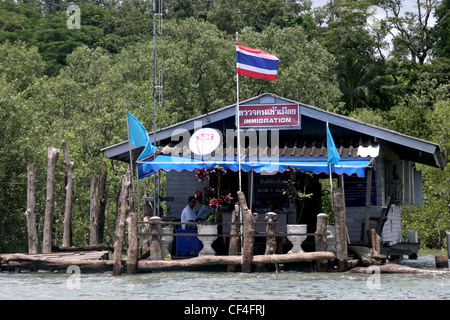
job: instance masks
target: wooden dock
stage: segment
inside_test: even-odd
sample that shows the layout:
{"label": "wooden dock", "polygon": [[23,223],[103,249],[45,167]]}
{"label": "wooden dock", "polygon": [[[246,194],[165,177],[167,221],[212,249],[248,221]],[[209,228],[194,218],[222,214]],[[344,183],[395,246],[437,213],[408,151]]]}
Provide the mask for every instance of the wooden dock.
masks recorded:
{"label": "wooden dock", "polygon": [[108,251],[79,251],[75,252],[58,252],[34,254],[26,254],[28,257],[46,259],[55,259],[78,260],[108,260]]}
{"label": "wooden dock", "polygon": [[108,251],[77,251],[75,252],[59,252],[40,254],[24,254],[20,253],[4,254],[0,254],[0,270],[28,270],[32,271],[43,270],[66,270],[70,265],[78,265],[82,271],[92,272],[105,271],[111,271],[113,262],[112,260],[108,260]]}

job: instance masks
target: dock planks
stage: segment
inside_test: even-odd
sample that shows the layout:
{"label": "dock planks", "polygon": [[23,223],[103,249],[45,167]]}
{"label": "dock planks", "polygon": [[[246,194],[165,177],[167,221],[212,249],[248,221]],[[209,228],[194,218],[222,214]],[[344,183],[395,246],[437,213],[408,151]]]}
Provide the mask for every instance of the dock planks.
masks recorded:
{"label": "dock planks", "polygon": [[108,260],[108,251],[79,251],[77,252],[55,252],[51,253],[31,254],[27,254],[27,256],[36,258],[51,259],[61,259],[84,260]]}
{"label": "dock planks", "polygon": [[19,253],[7,254],[0,254],[0,269],[5,270],[23,269],[30,270],[66,270],[70,265],[78,265],[82,271],[108,271],[112,270],[112,265],[113,261],[108,260],[108,251],[79,251],[77,252],[59,252],[39,254],[23,254]]}

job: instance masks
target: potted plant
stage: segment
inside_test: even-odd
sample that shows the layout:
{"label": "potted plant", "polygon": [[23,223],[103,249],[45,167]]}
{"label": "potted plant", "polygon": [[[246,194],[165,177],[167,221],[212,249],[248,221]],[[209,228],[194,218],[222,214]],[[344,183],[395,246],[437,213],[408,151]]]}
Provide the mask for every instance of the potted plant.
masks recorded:
{"label": "potted plant", "polygon": [[[285,180],[286,190],[282,193],[287,196],[293,212],[295,224],[287,224],[286,227],[288,236],[286,237],[293,245],[293,246],[289,253],[295,253],[304,252],[301,246],[303,242],[307,237],[307,224],[300,224],[301,216],[304,208],[305,200],[309,198],[314,194],[305,192],[308,184],[309,179],[297,179],[297,170],[289,167],[290,176],[286,182]],[[298,234],[296,235],[289,235],[291,234]],[[304,235],[297,235],[299,234],[306,234]]]}
{"label": "potted plant", "polygon": [[288,180],[283,182],[286,184],[286,189],[282,194],[287,195],[289,202],[293,211],[295,224],[300,224],[301,215],[305,204],[305,200],[311,198],[312,193],[306,193],[306,189],[308,184],[309,179],[297,179],[297,170],[289,167],[290,175]]}
{"label": "potted plant", "polygon": [[198,215],[198,217],[206,223],[198,224],[198,238],[204,245],[203,249],[199,252],[199,256],[204,255],[214,255],[216,254],[214,250],[211,246],[217,237],[218,232],[217,227],[220,219],[223,206],[231,204],[233,198],[232,198],[230,193],[226,194],[220,194],[221,177],[226,174],[226,170],[219,166],[217,166],[213,169],[196,169],[196,178],[198,181],[205,182],[210,181],[212,176],[216,179],[216,188],[210,187],[204,187],[201,191],[197,191],[194,195],[198,201],[203,205]]}
{"label": "potted plant", "polygon": [[220,220],[223,206],[231,204],[233,199],[230,193],[221,193],[221,178],[226,175],[226,171],[224,168],[217,165],[214,169],[195,169],[197,181],[205,182],[213,180],[215,180],[216,188],[210,187],[203,188],[201,191],[197,191],[194,195],[198,201],[202,203],[202,208],[200,212],[204,221],[218,223]]}

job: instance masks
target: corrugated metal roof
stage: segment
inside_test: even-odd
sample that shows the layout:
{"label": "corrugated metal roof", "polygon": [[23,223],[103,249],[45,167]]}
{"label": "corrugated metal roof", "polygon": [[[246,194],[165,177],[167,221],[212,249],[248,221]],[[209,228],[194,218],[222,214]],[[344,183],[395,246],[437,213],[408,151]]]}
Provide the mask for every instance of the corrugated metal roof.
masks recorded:
{"label": "corrugated metal roof", "polygon": [[[319,134],[325,131],[324,123],[328,121],[340,155],[344,157],[357,155],[358,148],[366,143],[366,136],[371,138],[370,143],[374,143],[374,139],[379,142],[383,141],[402,159],[421,163],[438,168],[444,168],[446,164],[444,153],[439,144],[423,140],[370,124],[351,118],[277,96],[268,92],[259,96],[240,102],[241,105],[250,104],[294,103],[299,105],[301,117],[301,125],[297,128],[304,136],[297,136],[293,127],[289,133],[291,137],[287,143],[283,144],[283,137],[280,136],[280,147],[278,152],[284,156],[326,156],[326,145],[325,136],[315,138],[309,135]],[[214,111],[173,125],[156,131],[156,141],[165,144],[167,139],[171,139],[175,130],[191,132],[197,127],[216,127],[221,130],[225,120],[233,122],[236,114],[234,104]],[[125,141],[114,146],[107,147],[102,149],[108,158],[129,162],[128,142]],[[166,154],[170,153],[170,149],[162,151]],[[132,150],[134,155],[140,150]],[[353,133],[358,136],[352,138]]]}
{"label": "corrugated metal roof", "polygon": [[[245,151],[245,155],[258,156],[268,156],[277,155],[281,157],[327,157],[326,136],[314,136],[310,137],[298,136],[282,136],[279,140],[279,147],[275,147],[276,149],[272,150],[269,140],[269,146],[265,147],[254,147],[246,146]],[[378,144],[373,137],[365,136],[344,136],[340,137],[334,137],[336,147],[341,157],[358,157],[358,148],[363,147],[377,147]],[[157,152],[169,155],[182,155],[190,152],[191,150],[179,148],[175,143],[171,142],[159,148],[161,149]],[[237,154],[237,148],[224,146],[224,155]]]}

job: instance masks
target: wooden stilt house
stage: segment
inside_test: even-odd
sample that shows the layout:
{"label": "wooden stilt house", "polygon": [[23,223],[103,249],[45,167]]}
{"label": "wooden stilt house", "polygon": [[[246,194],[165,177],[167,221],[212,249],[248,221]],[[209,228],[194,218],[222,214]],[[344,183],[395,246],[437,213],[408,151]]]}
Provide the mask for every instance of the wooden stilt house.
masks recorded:
{"label": "wooden stilt house", "polygon": [[[287,223],[293,223],[295,218],[286,193],[287,182],[304,179],[302,193],[311,195],[302,204],[301,223],[307,223],[314,233],[316,216],[324,207],[323,194],[328,191],[320,182],[327,181],[331,173],[334,183],[344,187],[347,230],[350,243],[357,244],[365,241],[365,230],[375,228],[387,246],[393,248],[404,241],[401,214],[401,206],[422,206],[422,177],[415,164],[419,163],[438,168],[444,168],[446,164],[442,151],[439,145],[298,102],[268,93],[240,102],[239,118],[241,130],[241,156],[242,190],[246,195],[254,212],[263,213],[270,211],[278,212],[281,232]],[[163,170],[167,172],[165,194],[173,200],[168,203],[170,217],[179,219],[182,209],[186,206],[188,197],[206,185],[195,180],[194,168],[213,168],[217,165],[227,169],[228,175],[222,182],[222,190],[235,195],[238,189],[236,122],[236,105],[231,105],[220,109],[161,129],[156,132],[156,141],[151,134],[152,142],[158,148],[156,155],[138,164],[140,179],[153,175],[154,171]],[[199,156],[192,153],[189,147],[190,138],[201,128],[214,128],[220,135],[219,147],[209,155]],[[123,142],[103,149],[108,159],[129,162],[129,142]],[[327,149],[326,126],[327,122],[341,159],[339,163],[330,167],[327,161]],[[134,160],[144,147],[133,147]]]}

